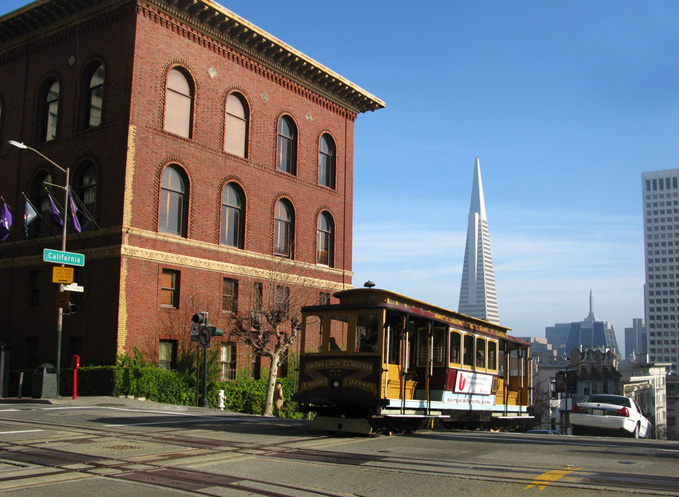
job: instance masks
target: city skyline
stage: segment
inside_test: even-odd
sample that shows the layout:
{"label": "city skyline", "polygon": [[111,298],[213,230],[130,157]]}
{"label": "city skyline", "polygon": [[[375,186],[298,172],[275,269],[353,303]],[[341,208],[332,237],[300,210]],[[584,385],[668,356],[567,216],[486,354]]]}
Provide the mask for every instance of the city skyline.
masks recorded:
{"label": "city skyline", "polygon": [[[644,315],[644,262],[641,172],[674,168],[679,148],[674,136],[679,108],[679,70],[671,55],[679,40],[674,21],[679,13],[677,2],[576,1],[565,4],[533,1],[427,2],[413,7],[411,2],[359,2],[352,0],[335,5],[298,0],[292,5],[266,0],[256,2],[219,0],[219,3],[385,101],[386,109],[359,116],[355,124],[354,285],[360,287],[368,279],[385,288],[451,309],[457,309],[462,272],[470,187],[469,173],[477,156],[483,164],[484,187],[492,241],[496,287],[502,322],[517,336],[544,336],[546,326],[579,320],[587,315],[587,298],[592,289],[597,299],[597,316],[613,323],[619,343],[624,343],[623,330]],[[2,15],[29,2],[10,0],[0,5]]]}

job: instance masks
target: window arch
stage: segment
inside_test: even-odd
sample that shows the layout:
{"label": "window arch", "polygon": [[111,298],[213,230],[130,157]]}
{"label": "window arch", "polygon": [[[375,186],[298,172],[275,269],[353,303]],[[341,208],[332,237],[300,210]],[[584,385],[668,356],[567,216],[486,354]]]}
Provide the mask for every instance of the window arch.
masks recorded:
{"label": "window arch", "polygon": [[55,139],[57,134],[58,109],[59,103],[60,86],[59,82],[56,78],[52,77],[46,80],[43,84],[39,97],[38,134],[38,141],[49,141]]}
{"label": "window arch", "polygon": [[221,233],[221,244],[236,247],[242,249],[244,246],[244,215],[245,211],[244,196],[240,187],[232,182],[224,186],[222,194]]}
{"label": "window arch", "polygon": [[282,199],[277,202],[275,209],[275,222],[274,245],[274,251],[275,255],[288,258],[293,258],[294,228],[294,211],[289,201]]}
{"label": "window arch", "polygon": [[99,126],[102,121],[103,95],[105,76],[105,67],[101,62],[97,61],[89,65],[88,69],[84,73],[81,86],[83,90],[81,98],[82,114],[81,128],[85,129]]}
{"label": "window arch", "polygon": [[279,119],[278,128],[278,142],[277,165],[278,170],[294,175],[296,175],[297,130],[295,124],[290,116],[283,116]]}
{"label": "window arch", "polygon": [[82,229],[86,230],[94,228],[87,215],[94,217],[96,206],[97,180],[97,168],[93,161],[87,160],[80,165],[77,171],[76,182],[76,193],[84,208],[87,211],[86,215],[78,205],[79,211],[78,216]]}
{"label": "window arch", "polygon": [[182,236],[186,236],[187,212],[187,181],[184,173],[180,167],[174,164],[166,167],[163,171],[161,179],[161,187],[158,231],[165,233]]}
{"label": "window arch", "polygon": [[248,142],[249,109],[243,96],[235,92],[228,95],[226,105],[224,147],[224,151],[244,158],[247,158]]}
{"label": "window arch", "polygon": [[34,237],[39,237],[48,236],[50,232],[50,223],[51,217],[49,197],[47,191],[52,191],[52,179],[50,173],[44,172],[35,178],[31,201],[34,207],[39,215],[37,220],[31,224],[32,228],[30,232]]}
{"label": "window arch", "polygon": [[319,184],[331,188],[335,189],[336,166],[336,162],[335,158],[336,150],[334,141],[329,134],[325,133],[321,137],[319,145]]}
{"label": "window arch", "polygon": [[194,98],[194,87],[192,79],[189,75],[183,68],[175,67],[170,70],[167,75],[166,88],[166,95],[164,119],[164,129],[170,132],[191,139]]}
{"label": "window arch", "polygon": [[333,267],[334,265],[334,223],[331,216],[328,212],[321,212],[318,217],[317,226],[317,255],[316,260],[317,264],[321,264]]}

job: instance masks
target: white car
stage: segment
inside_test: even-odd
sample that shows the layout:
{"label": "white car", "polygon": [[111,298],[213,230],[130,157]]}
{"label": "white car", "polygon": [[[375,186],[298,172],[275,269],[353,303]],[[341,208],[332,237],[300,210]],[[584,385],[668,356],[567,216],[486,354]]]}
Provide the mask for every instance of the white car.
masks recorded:
{"label": "white car", "polygon": [[587,432],[594,434],[621,434],[631,436],[635,438],[645,438],[651,435],[652,425],[645,416],[637,404],[633,399],[618,395],[598,394],[589,396],[573,405],[570,417],[574,436]]}

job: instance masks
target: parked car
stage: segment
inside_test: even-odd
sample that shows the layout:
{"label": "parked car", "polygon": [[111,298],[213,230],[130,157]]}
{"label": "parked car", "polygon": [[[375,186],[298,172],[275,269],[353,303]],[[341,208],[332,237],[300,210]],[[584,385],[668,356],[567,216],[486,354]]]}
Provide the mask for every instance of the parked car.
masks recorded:
{"label": "parked car", "polygon": [[533,434],[537,434],[556,435],[562,435],[561,431],[549,429],[532,429],[527,431],[526,432],[526,433]]}
{"label": "parked car", "polygon": [[631,436],[635,438],[645,438],[651,435],[652,425],[645,416],[637,404],[633,399],[618,395],[598,394],[589,396],[572,406],[570,418],[574,435],[587,433],[598,434],[619,434]]}

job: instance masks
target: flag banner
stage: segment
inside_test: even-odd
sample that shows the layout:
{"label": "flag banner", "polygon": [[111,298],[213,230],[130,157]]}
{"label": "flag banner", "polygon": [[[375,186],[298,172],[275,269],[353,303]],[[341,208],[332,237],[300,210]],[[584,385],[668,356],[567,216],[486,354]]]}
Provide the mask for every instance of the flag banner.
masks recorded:
{"label": "flag banner", "polygon": [[73,197],[70,191],[68,196],[69,200],[69,208],[72,225],[77,232],[81,232],[82,230],[79,220],[76,214],[78,212],[73,200]]}
{"label": "flag banner", "polygon": [[38,213],[28,199],[26,199],[25,207],[24,222],[24,226],[25,236],[29,238],[28,229],[28,225],[34,220],[38,217]]}
{"label": "flag banner", "polygon": [[50,211],[52,222],[59,225],[59,226],[63,226],[63,221],[51,195],[48,192],[48,196],[50,204]]}
{"label": "flag banner", "polygon": [[1,212],[0,219],[0,241],[4,241],[8,238],[9,234],[9,229],[13,223],[13,217],[6,203],[3,203],[3,208]]}

